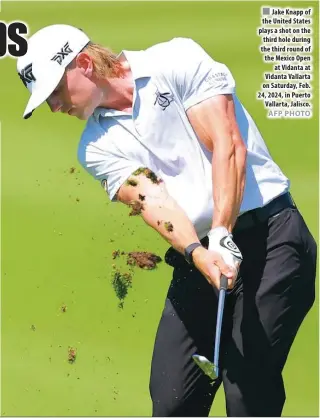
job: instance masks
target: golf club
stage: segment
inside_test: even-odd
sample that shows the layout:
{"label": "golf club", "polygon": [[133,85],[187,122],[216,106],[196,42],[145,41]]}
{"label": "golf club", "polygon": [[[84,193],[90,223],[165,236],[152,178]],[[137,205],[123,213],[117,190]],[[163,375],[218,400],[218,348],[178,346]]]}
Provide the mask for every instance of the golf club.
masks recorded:
{"label": "golf club", "polygon": [[216,325],[215,341],[214,352],[214,359],[213,363],[203,356],[196,354],[192,356],[196,364],[201,368],[203,372],[213,380],[216,380],[219,376],[219,363],[220,341],[221,335],[223,314],[224,308],[225,297],[227,289],[227,278],[222,275],[220,280],[220,284],[218,305]]}

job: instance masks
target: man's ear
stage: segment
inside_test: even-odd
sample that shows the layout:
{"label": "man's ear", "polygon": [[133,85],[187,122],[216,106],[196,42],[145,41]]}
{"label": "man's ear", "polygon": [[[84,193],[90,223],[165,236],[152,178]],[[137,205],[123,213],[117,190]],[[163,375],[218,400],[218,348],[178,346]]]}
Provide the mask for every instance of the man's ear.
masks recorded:
{"label": "man's ear", "polygon": [[78,54],[75,60],[76,62],[76,67],[80,68],[85,76],[89,78],[91,78],[93,74],[93,62],[91,57],[86,53],[84,52],[82,52]]}

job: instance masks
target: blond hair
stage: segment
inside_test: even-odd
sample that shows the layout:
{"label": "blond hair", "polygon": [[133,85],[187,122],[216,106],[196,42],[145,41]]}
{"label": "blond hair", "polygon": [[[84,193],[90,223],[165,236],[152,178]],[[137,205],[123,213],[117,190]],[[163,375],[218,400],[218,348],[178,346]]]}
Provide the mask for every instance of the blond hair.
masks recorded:
{"label": "blond hair", "polygon": [[102,79],[108,77],[114,77],[118,75],[121,68],[120,62],[115,53],[111,49],[102,46],[98,44],[92,43],[91,42],[81,51],[88,54],[92,59],[95,73],[97,77]]}

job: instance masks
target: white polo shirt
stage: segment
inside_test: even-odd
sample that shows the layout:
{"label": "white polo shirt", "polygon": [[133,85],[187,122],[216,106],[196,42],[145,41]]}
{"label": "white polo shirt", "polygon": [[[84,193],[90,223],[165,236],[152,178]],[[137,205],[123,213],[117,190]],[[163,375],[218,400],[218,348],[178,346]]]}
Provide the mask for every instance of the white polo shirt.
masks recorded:
{"label": "white polo shirt", "polygon": [[88,120],[80,141],[78,151],[78,159],[87,171],[103,184],[111,201],[116,201],[115,196],[119,188],[134,170],[140,167],[148,167],[164,180],[169,193],[185,211],[194,225],[200,239],[204,237],[210,229],[214,210],[212,188],[212,155],[198,140],[186,116],[186,112],[191,106],[216,95],[232,94],[235,102],[236,117],[247,151],[246,184],[240,213],[262,206],[289,189],[289,181],[271,157],[261,135],[252,119],[237,97],[235,91],[235,82],[231,73],[225,65],[214,60],[193,40],[185,38],[175,38],[141,51],[122,51],[130,65],[135,83],[132,114],[110,109],[98,108]]}

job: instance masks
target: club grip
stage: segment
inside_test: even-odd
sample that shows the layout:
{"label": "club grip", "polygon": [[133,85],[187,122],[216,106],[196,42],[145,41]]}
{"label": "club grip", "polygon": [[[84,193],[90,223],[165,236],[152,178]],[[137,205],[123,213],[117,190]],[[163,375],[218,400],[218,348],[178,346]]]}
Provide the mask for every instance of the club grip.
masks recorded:
{"label": "club grip", "polygon": [[227,276],[221,275],[220,282],[220,289],[222,289],[227,290],[228,286],[228,279],[225,277]]}

